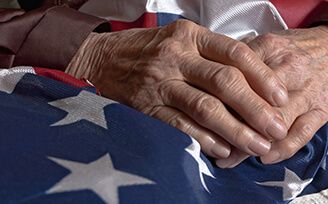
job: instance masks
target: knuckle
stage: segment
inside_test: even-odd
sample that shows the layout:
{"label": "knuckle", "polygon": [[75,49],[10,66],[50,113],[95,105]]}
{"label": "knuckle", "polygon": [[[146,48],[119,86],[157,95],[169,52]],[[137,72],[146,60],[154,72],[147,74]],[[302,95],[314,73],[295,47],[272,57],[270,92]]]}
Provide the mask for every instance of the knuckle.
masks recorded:
{"label": "knuckle", "polygon": [[176,81],[169,80],[162,83],[161,82],[157,90],[158,97],[159,95],[163,104],[169,104],[174,100],[174,96],[176,96],[176,90],[181,88],[182,89],[183,89],[182,85],[179,83],[174,82]]}
{"label": "knuckle", "polygon": [[298,150],[299,148],[296,147],[298,146],[294,144],[296,143],[287,143],[283,146],[285,147],[281,150],[284,152],[280,152],[281,154],[281,159],[285,159],[283,160],[291,158]]}
{"label": "knuckle", "polygon": [[193,111],[194,109],[193,117],[196,118],[199,123],[204,124],[211,120],[214,116],[216,117],[220,117],[221,115],[219,110],[222,108],[222,104],[215,100],[214,98],[210,97],[201,97],[192,102],[191,107]]}
{"label": "knuckle", "polygon": [[220,94],[220,93],[227,91],[227,87],[230,91],[232,89],[236,90],[244,88],[241,86],[243,79],[244,81],[244,76],[237,68],[229,66],[224,66],[214,73],[210,79],[210,84],[211,82],[212,87],[214,87],[216,92]]}
{"label": "knuckle", "polygon": [[309,142],[313,135],[313,127],[309,124],[295,125],[295,131],[296,129],[295,136],[292,140],[288,140],[288,141],[284,143],[283,147],[281,149],[283,150],[282,154],[282,158],[285,159],[291,158],[294,154],[302,148],[305,144]]}
{"label": "knuckle", "polygon": [[176,59],[180,57],[177,56],[179,56],[183,53],[182,44],[178,41],[173,38],[170,37],[165,39],[160,43],[158,44],[157,48],[157,52],[155,52],[158,56],[162,57],[165,56],[169,56],[174,58],[172,59]]}
{"label": "knuckle", "polygon": [[283,150],[279,153],[281,153],[281,158],[284,159],[288,159],[294,156],[296,152],[297,152],[306,144],[302,143],[305,142],[301,139],[303,138],[298,137],[294,138],[292,139],[294,140],[289,140],[283,144],[281,150]]}
{"label": "knuckle", "polygon": [[227,57],[232,61],[242,61],[250,59],[249,54],[250,56],[251,50],[245,43],[238,41],[232,41],[229,46],[227,50]]}
{"label": "knuckle", "polygon": [[245,128],[241,126],[234,129],[232,133],[232,142],[235,146],[240,147],[247,148],[248,144],[250,144],[254,137],[253,137],[247,132],[246,128]]}
{"label": "knuckle", "polygon": [[[258,36],[258,37],[255,38],[249,45],[260,58],[261,59],[266,63],[268,62],[269,58],[267,58],[267,54],[271,55],[272,54],[280,50],[281,50],[282,47],[285,47],[290,44],[290,40],[287,40],[284,38],[275,34],[269,33]],[[269,51],[270,49],[270,53],[266,53]]]}
{"label": "knuckle", "polygon": [[188,40],[191,40],[193,34],[199,27],[194,22],[184,19],[180,19],[171,23],[159,30],[156,36],[157,43],[151,43],[150,46],[146,46],[143,50],[142,54],[147,54],[151,56],[163,54],[169,54],[169,56],[175,56],[175,54],[180,54],[184,51],[188,50],[189,46]]}
{"label": "knuckle", "polygon": [[250,104],[250,107],[248,111],[248,115],[251,123],[252,121],[256,122],[258,122],[261,124],[258,126],[263,127],[267,127],[274,117],[274,113],[271,107],[263,103],[252,103],[254,104]]}
{"label": "knuckle", "polygon": [[280,41],[281,37],[275,34],[271,33],[267,33],[265,34],[264,34],[258,37],[259,40],[263,42],[276,43],[274,42]]}
{"label": "knuckle", "polygon": [[291,110],[289,109],[278,109],[277,111],[279,115],[279,117],[283,122],[284,120],[288,128],[291,125],[294,117],[293,118],[293,113],[294,113],[296,112],[292,110],[295,110],[291,108]]}
{"label": "knuckle", "polygon": [[[308,66],[304,66],[310,64],[312,60],[312,57],[307,53],[303,51],[293,49],[289,49],[284,55],[282,59],[282,63],[290,65],[290,68],[292,68],[292,71],[296,71],[300,69],[302,70],[300,71],[305,71],[304,68],[308,68]],[[302,66],[300,66],[301,64]]]}
{"label": "knuckle", "polygon": [[173,33],[172,35],[181,39],[182,38],[186,37],[186,34],[190,34],[196,31],[194,30],[199,27],[197,25],[197,24],[189,20],[183,19],[179,19],[173,22],[168,25],[169,29],[173,31]]}
{"label": "knuckle", "polygon": [[189,130],[191,129],[191,125],[187,122],[185,117],[183,113],[179,112],[181,113],[178,113],[174,115],[169,119],[168,124],[188,134],[190,134]]}
{"label": "knuckle", "polygon": [[295,138],[295,143],[297,143],[299,147],[300,146],[305,145],[310,139],[314,134],[315,133],[314,126],[310,123],[297,123],[299,124],[295,124],[295,126],[296,134],[299,135],[299,136]]}
{"label": "knuckle", "polygon": [[256,36],[250,36],[243,38],[241,41],[247,44],[251,42],[252,40],[256,39]]}
{"label": "knuckle", "polygon": [[189,20],[183,19],[179,19],[175,21],[174,20],[175,25],[181,28],[189,29],[190,28],[195,26],[196,24],[193,22]]}
{"label": "knuckle", "polygon": [[154,90],[158,88],[159,87],[157,87],[160,82],[164,81],[166,76],[165,75],[162,70],[157,68],[158,67],[150,66],[146,66],[142,63],[134,66],[133,71],[132,69],[131,74],[133,77],[134,78],[130,77],[129,81],[133,80],[134,86],[134,88],[140,88],[144,86],[148,86],[150,85],[154,86],[151,88]]}
{"label": "knuckle", "polygon": [[275,45],[279,44],[281,46],[286,46],[290,44],[291,42],[292,41],[276,34],[271,33],[267,33],[262,35],[258,37],[257,38],[257,45],[262,46],[264,48],[268,49],[268,47],[275,48],[277,47]]}

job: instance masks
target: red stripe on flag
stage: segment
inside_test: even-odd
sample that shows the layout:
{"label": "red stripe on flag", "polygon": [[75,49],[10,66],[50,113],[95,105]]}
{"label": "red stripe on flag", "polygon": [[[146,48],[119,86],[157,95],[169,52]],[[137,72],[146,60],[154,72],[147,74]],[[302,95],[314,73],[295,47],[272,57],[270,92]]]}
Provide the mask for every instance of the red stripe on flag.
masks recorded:
{"label": "red stripe on flag", "polygon": [[67,84],[78,88],[87,87],[93,87],[88,83],[71,76],[59,70],[50,69],[35,67],[32,68],[34,69],[36,74],[42,76],[58,81],[62,82]]}
{"label": "red stripe on flag", "polygon": [[327,3],[326,1],[320,0],[270,0],[274,5],[277,9],[288,26],[290,28],[294,28],[308,26],[307,23],[311,21],[311,17],[316,17],[312,14],[318,13],[318,11],[322,6],[323,3]]}
{"label": "red stripe on flag", "polygon": [[127,22],[117,21],[111,20],[110,22],[112,25],[113,31],[117,31],[124,30],[132,28],[148,28],[157,27],[157,14],[155,13],[145,13],[135,21],[131,22]]}

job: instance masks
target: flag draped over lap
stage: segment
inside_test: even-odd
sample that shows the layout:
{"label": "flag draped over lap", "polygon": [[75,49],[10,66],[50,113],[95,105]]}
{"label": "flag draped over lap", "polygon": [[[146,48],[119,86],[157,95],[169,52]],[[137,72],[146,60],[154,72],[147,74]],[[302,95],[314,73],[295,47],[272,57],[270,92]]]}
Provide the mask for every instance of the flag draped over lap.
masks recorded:
{"label": "flag draped over lap", "polygon": [[[97,95],[96,89],[87,83],[76,79],[60,71],[31,67],[16,67],[11,69],[0,70],[0,203],[146,203],[275,203],[326,203],[328,198],[327,147],[327,125],[321,128],[309,143],[290,159],[274,165],[263,165],[254,156],[232,169],[221,169],[215,166],[212,161],[201,153],[199,143],[184,133],[162,122],[116,102]],[[286,26],[273,6],[269,1],[229,1],[236,5],[214,15],[215,11],[208,6],[199,6],[200,0],[190,0],[189,5],[177,0],[166,0],[167,6],[161,1],[147,1],[147,5],[139,4],[133,5],[134,10],[123,20],[120,13],[109,14],[103,0],[91,0],[82,7],[81,11],[104,17],[112,22],[114,29],[120,30],[132,27],[148,27],[165,25],[178,18],[187,18],[218,32],[239,39],[248,35],[285,29]],[[263,14],[256,19],[249,17],[245,26],[239,23],[229,27],[228,20],[241,19],[250,11],[257,11]],[[120,11],[122,1],[127,4],[130,0],[118,1],[115,12]]]}
{"label": "flag draped over lap", "polygon": [[0,143],[0,203],[241,203],[286,203],[298,196],[314,193],[328,188],[326,165],[327,126],[323,127],[306,146],[299,151],[293,158],[275,165],[263,165],[255,158],[250,158],[234,169],[221,169],[212,164],[210,160],[200,153],[200,147],[197,142],[178,130],[162,122],[116,102],[97,95],[94,88],[59,71],[28,67],[19,67],[0,71],[0,122],[1,126]]}

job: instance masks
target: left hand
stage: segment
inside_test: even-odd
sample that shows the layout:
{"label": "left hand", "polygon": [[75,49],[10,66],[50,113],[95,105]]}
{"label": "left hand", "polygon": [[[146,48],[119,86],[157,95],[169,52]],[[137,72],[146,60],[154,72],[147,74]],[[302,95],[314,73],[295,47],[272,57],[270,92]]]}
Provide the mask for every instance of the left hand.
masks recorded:
{"label": "left hand", "polygon": [[[311,140],[318,129],[324,125],[328,120],[328,26],[320,26],[315,28],[303,29],[298,29],[282,31],[275,34],[267,34],[256,37],[250,37],[243,40],[256,52],[259,56],[277,75],[284,83],[288,90],[290,99],[287,106],[275,109],[282,115],[289,130],[286,138],[282,140],[273,142],[270,152],[267,155],[259,157],[264,164],[272,164],[280,162],[291,157]],[[218,159],[216,163],[223,168],[231,168],[237,165],[249,156],[234,148],[229,158],[222,159]]]}
{"label": "left hand", "polygon": [[[268,153],[271,145],[270,140],[281,139],[287,135],[287,129],[280,116],[273,106],[282,106],[288,104],[287,90],[281,81],[269,67],[265,65],[253,51],[245,44],[222,35],[216,34],[208,29],[187,20],[178,20],[166,26],[154,28],[134,29],[99,34],[93,33],[85,40],[67,68],[66,72],[78,78],[84,77],[90,80],[105,97],[115,100],[163,121],[177,128],[195,138],[200,144],[204,153],[215,158],[224,158],[230,156],[230,144],[244,152],[254,156],[264,155]],[[224,103],[244,118],[247,124],[240,121],[225,108]]]}

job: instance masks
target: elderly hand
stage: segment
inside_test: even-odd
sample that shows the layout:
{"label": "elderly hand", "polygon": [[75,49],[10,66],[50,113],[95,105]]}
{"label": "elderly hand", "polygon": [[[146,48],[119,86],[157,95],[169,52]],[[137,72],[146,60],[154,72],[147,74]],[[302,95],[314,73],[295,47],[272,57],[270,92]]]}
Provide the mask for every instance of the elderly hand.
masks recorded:
{"label": "elderly hand", "polygon": [[[309,142],[314,135],[316,131],[328,121],[328,45],[328,26],[320,26],[315,28],[290,30],[282,31],[275,34],[267,34],[257,37],[250,37],[243,40],[251,47],[270,68],[272,68],[279,78],[283,81],[287,88],[289,93],[289,105],[275,109],[280,113],[287,125],[289,130],[287,137],[282,140],[273,142],[270,152],[266,155],[261,157],[261,161],[265,164],[272,164],[282,161],[291,157],[301,148]],[[222,167],[233,167],[249,156],[238,150],[234,150],[228,158],[224,159],[218,159],[217,164]]]}
{"label": "elderly hand", "polygon": [[[216,34],[205,28],[186,20],[178,20],[164,27],[148,29],[133,29],[124,31],[91,35],[85,42],[75,56],[67,69],[67,73],[79,78],[84,77],[90,80],[100,91],[103,95],[163,121],[185,132],[199,141],[205,154],[217,158],[225,158],[229,156],[231,151],[230,144],[246,154],[257,156],[264,155],[269,152],[271,145],[269,140],[283,139],[287,134],[287,128],[279,114],[272,106],[282,106],[288,104],[288,97],[286,89],[280,80],[258,57],[247,45],[224,36]],[[242,117],[249,125],[242,122],[227,110],[225,104],[230,107]]]}

